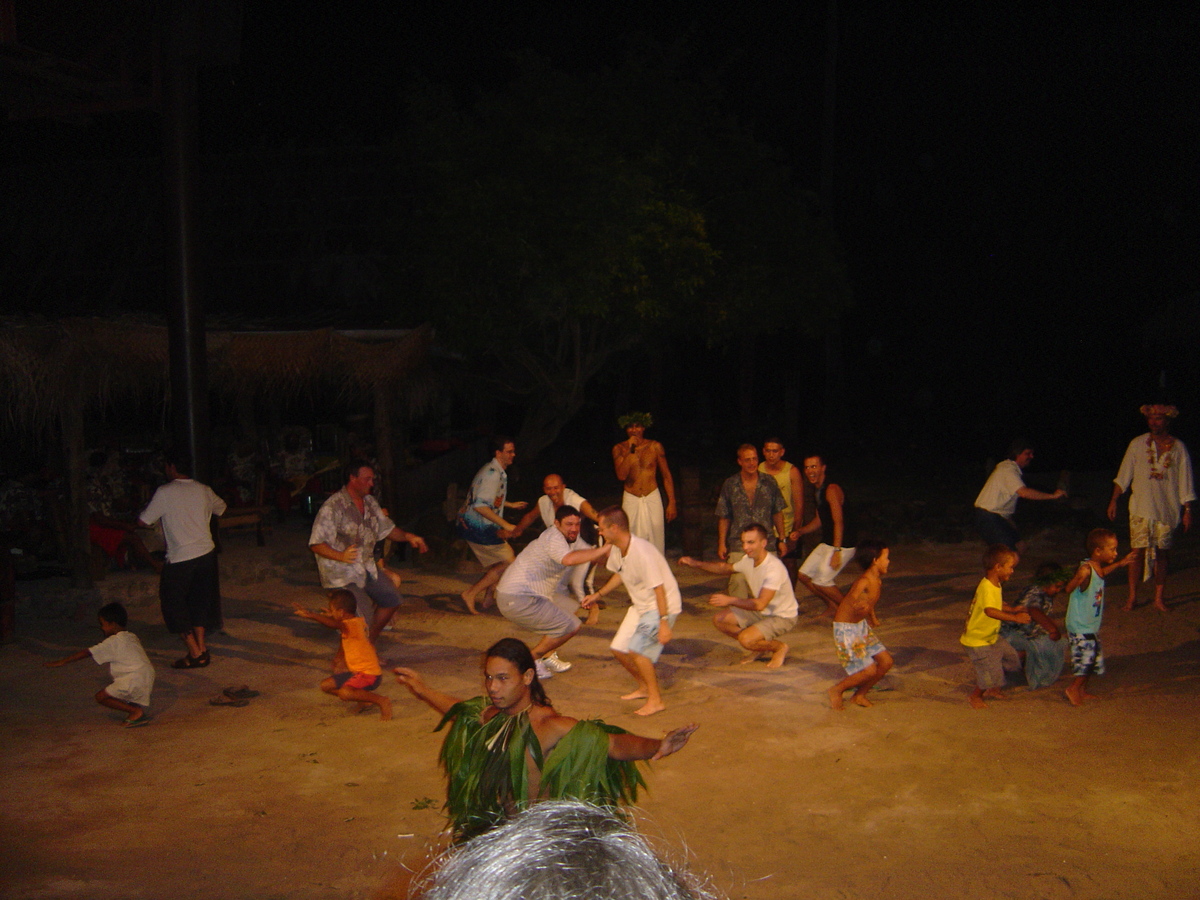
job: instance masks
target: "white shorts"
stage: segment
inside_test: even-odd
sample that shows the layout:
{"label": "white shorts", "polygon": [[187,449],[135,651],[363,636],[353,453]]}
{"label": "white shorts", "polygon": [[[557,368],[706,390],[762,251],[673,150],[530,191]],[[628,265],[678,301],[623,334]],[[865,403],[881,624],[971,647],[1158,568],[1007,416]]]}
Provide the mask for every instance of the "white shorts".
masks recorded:
{"label": "white shorts", "polygon": [[830,561],[835,549],[830,545],[821,542],[810,554],[801,566],[799,571],[810,578],[814,584],[826,587],[835,587],[835,579],[854,557],[855,553],[855,547],[843,547],[841,551],[841,563],[836,569],[831,566]]}
{"label": "white shorts", "polygon": [[[636,608],[630,606],[609,647],[614,651],[632,653],[643,656],[655,663],[661,654],[663,646],[658,640],[660,615],[657,609],[640,614]],[[673,626],[678,615],[668,614],[668,624]]]}

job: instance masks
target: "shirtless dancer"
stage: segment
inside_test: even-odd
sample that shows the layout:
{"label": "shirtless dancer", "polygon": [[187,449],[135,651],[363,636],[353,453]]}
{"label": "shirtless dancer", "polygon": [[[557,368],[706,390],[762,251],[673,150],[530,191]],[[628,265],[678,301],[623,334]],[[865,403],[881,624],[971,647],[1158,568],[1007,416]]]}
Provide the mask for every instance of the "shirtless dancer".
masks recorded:
{"label": "shirtless dancer", "polygon": [[[629,439],[613,445],[612,454],[616,476],[624,483],[623,508],[629,520],[631,533],[648,541],[656,547],[660,553],[665,553],[665,523],[675,520],[677,512],[674,484],[667,462],[664,448],[658,441],[645,439],[644,431],[653,424],[652,415],[644,412],[632,412],[619,418],[618,423],[627,433]],[[657,480],[659,474],[662,478],[662,485],[667,498],[665,517]]]}

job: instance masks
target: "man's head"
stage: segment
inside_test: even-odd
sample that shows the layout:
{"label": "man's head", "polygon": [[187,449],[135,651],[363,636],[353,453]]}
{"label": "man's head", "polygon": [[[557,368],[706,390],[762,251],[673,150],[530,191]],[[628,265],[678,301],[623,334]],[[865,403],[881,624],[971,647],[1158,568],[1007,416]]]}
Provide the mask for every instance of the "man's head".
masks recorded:
{"label": "man's head", "polygon": [[618,424],[631,439],[640,442],[646,429],[653,425],[653,419],[651,413],[640,411],[632,411],[618,418]]}
{"label": "man's head", "polygon": [[858,543],[855,554],[855,561],[864,572],[879,560],[879,570],[881,574],[886,574],[889,561],[889,552],[887,547],[882,541],[874,540],[866,540]]}
{"label": "man's head", "polygon": [[775,437],[772,437],[763,442],[763,455],[765,462],[770,465],[774,465],[783,458],[785,448],[781,440]]}
{"label": "man's head", "polygon": [[346,466],[344,472],[346,488],[353,495],[364,497],[372,492],[375,480],[375,472],[370,463],[362,459],[356,459],[349,462]]}
{"label": "man's head", "polygon": [[804,457],[803,462],[803,467],[804,475],[810,483],[819,486],[824,482],[826,471],[826,465],[823,456],[816,454]]}
{"label": "man's head", "polygon": [[563,504],[563,499],[566,486],[561,476],[554,474],[549,474],[544,478],[543,485],[543,493],[551,500],[552,506],[556,509]]}
{"label": "man's head", "polygon": [[598,515],[598,532],[606,542],[624,546],[624,537],[629,535],[629,523],[628,516],[620,506],[610,506],[601,511]]}
{"label": "man's head", "polygon": [[102,607],[98,612],[98,617],[101,629],[107,636],[123,630],[127,627],[128,619],[127,611],[121,603],[113,602]]}
{"label": "man's head", "polygon": [[1178,411],[1175,406],[1163,403],[1144,404],[1140,408],[1140,412],[1146,419],[1151,434],[1157,437],[1165,434],[1169,431],[1171,419],[1177,417]]}
{"label": "man's head", "polygon": [[1022,470],[1027,467],[1034,457],[1034,449],[1031,443],[1023,438],[1019,438],[1012,441],[1009,448],[1009,459],[1015,461]]}
{"label": "man's head", "polygon": [[764,526],[758,523],[751,523],[742,529],[740,536],[743,552],[757,562],[761,561],[767,553],[768,539],[768,531]]}
{"label": "man's head", "polygon": [[190,478],[193,473],[193,462],[189,453],[183,449],[164,454],[164,469],[168,477],[172,479],[181,478]]}
{"label": "man's head", "polygon": [[750,475],[756,473],[758,464],[758,455],[757,450],[752,444],[741,444],[737,450],[737,459],[740,470],[745,475]]}
{"label": "man's head", "polygon": [[515,447],[515,443],[511,438],[501,435],[495,438],[492,443],[494,458],[505,469],[511,465],[515,458],[516,452]]}
{"label": "man's head", "polygon": [[1001,583],[1008,580],[1012,573],[1018,559],[1017,553],[1007,546],[1000,544],[989,545],[983,556],[983,563],[988,577],[994,577]]}
{"label": "man's head", "polygon": [[523,642],[514,638],[506,638],[494,643],[484,654],[484,673],[485,689],[493,705],[502,712],[513,714],[519,713],[532,703],[548,707],[549,701],[537,676],[535,664],[531,651]]}
{"label": "man's head", "polygon": [[328,607],[331,614],[334,618],[341,620],[352,618],[357,614],[357,601],[353,593],[343,588],[328,591]]}
{"label": "man's head", "polygon": [[579,536],[581,521],[581,515],[576,508],[567,504],[563,504],[556,509],[555,516],[555,526],[569,543],[573,543]]}

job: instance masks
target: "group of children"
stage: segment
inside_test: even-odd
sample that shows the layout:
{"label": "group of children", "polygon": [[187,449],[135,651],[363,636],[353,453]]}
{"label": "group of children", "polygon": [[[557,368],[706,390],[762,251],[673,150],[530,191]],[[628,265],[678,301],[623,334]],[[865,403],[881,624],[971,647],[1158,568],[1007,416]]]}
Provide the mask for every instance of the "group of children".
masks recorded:
{"label": "group of children", "polygon": [[[1019,556],[1006,545],[990,545],[983,557],[985,573],[976,590],[960,640],[976,673],[976,687],[968,699],[974,709],[986,708],[986,699],[1003,699],[1007,672],[1024,669],[1031,690],[1057,681],[1065,660],[1062,634],[1049,616],[1056,594],[1068,594],[1065,626],[1074,677],[1063,694],[1075,707],[1094,697],[1085,690],[1092,674],[1104,674],[1105,666],[1099,635],[1104,605],[1104,577],[1113,570],[1132,563],[1134,552],[1118,560],[1117,536],[1108,529],[1096,528],[1086,536],[1087,556],[1073,573],[1050,562],[1039,567],[1034,583],[1024,591],[1015,606],[1002,602],[1002,587],[1012,574]],[[853,689],[853,704],[871,707],[867,694],[893,666],[893,660],[871,628],[879,624],[875,610],[890,563],[889,549],[882,542],[864,541],[856,550],[856,560],[864,571],[843,597],[833,618],[833,636],[839,660],[848,675],[828,690],[832,708],[844,710],[844,692]],[[382,669],[352,592],[340,588],[328,592],[328,606],[322,613],[295,606],[295,614],[340,632],[340,648],[334,660],[335,674],[319,683],[322,691],[358,705],[358,712],[377,706],[384,721],[392,717],[391,699],[374,692],[382,682]],[[137,637],[127,630],[127,612],[120,603],[109,603],[99,611],[99,624],[106,637],[100,644],[46,664],[49,668],[88,658],[111,665],[112,684],[94,695],[99,704],[125,713],[124,728],[147,724],[147,709],[155,677],[153,666]]]}

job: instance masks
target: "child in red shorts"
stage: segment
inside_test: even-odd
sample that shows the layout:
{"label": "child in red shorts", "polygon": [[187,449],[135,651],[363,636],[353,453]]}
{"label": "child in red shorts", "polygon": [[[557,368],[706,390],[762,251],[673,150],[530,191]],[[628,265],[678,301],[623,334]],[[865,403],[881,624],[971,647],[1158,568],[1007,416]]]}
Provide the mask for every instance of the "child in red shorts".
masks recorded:
{"label": "child in red shorts", "polygon": [[382,720],[391,720],[392,706],[390,699],[373,692],[382,682],[382,674],[377,655],[368,638],[366,619],[356,615],[357,600],[349,590],[336,589],[329,592],[329,605],[325,612],[314,612],[296,605],[295,614],[339,631],[341,638],[340,659],[344,662],[348,671],[337,673],[319,683],[322,690],[345,701],[358,703],[357,713],[372,705],[379,707]]}

